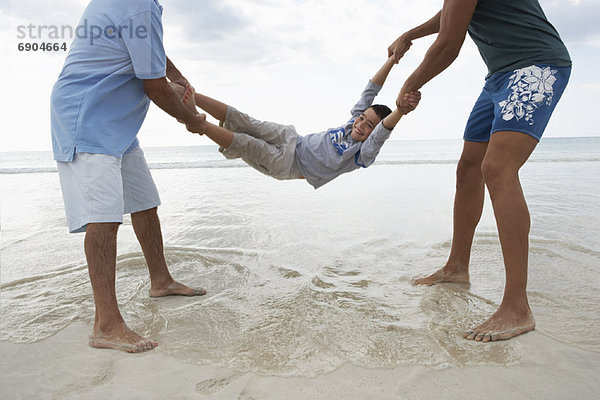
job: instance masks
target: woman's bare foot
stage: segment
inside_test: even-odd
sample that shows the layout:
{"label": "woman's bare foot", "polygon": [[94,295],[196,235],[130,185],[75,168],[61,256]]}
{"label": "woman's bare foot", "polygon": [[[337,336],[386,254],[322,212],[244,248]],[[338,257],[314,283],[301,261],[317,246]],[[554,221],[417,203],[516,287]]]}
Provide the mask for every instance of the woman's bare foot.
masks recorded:
{"label": "woman's bare foot", "polygon": [[445,267],[427,277],[415,279],[413,282],[414,285],[434,285],[434,284],[447,282],[452,283],[470,283],[470,280],[468,270],[452,271],[449,268]]}
{"label": "woman's bare foot", "polygon": [[110,329],[103,331],[95,331],[89,338],[89,346],[97,348],[103,348],[114,349],[132,353],[139,353],[151,350],[158,346],[158,343],[150,340],[139,335],[133,331],[124,323],[119,323]]}
{"label": "woman's bare foot", "polygon": [[206,294],[206,290],[202,288],[191,288],[175,281],[172,281],[169,285],[162,287],[151,287],[150,292],[150,297],[162,297],[174,295],[187,296],[201,296]]}
{"label": "woman's bare foot", "polygon": [[533,315],[529,309],[524,312],[515,312],[505,307],[501,306],[494,314],[483,323],[467,332],[463,335],[465,339],[485,342],[510,339],[511,338],[535,329],[535,321]]}

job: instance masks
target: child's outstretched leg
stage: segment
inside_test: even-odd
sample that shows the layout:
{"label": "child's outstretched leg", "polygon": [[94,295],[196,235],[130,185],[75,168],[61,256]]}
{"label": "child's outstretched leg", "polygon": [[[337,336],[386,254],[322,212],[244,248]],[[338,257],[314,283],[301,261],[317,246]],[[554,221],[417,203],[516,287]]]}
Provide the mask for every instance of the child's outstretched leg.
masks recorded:
{"label": "child's outstretched leg", "polygon": [[225,121],[227,109],[227,105],[219,101],[204,95],[195,92],[195,101],[196,105],[216,119],[221,122]]}
{"label": "child's outstretched leg", "polygon": [[[226,149],[230,146],[233,140],[234,136],[232,132],[226,129],[206,121],[206,130],[203,134],[208,137],[222,148]],[[240,156],[238,154],[234,157],[227,157],[230,158],[236,158]]]}
{"label": "child's outstretched leg", "polygon": [[[192,87],[185,89],[181,85],[171,84],[172,88],[179,94],[181,95],[185,105],[193,111],[196,112],[196,105],[213,116],[214,118],[219,119],[220,115],[224,120],[227,107],[227,105],[211,98],[196,93]],[[206,135],[217,144],[223,148],[227,148],[233,140],[233,133],[228,130],[210,123],[207,120],[206,125],[206,130],[202,134]]]}
{"label": "child's outstretched leg", "polygon": [[[186,89],[180,85],[171,83],[170,84],[174,91],[180,95],[186,105],[191,108],[197,106],[219,121],[224,121],[226,117],[227,105],[219,101],[195,92],[191,86]],[[188,101],[193,98],[192,102]]]}
{"label": "child's outstretched leg", "polygon": [[[220,122],[220,126],[226,128],[227,130],[247,134],[271,144],[276,145],[284,143],[288,140],[286,132],[289,130],[289,126],[255,119],[246,114],[242,113],[230,106],[213,98],[194,92],[193,97],[197,106]],[[173,88],[183,97],[188,97],[190,88],[184,90],[181,86],[172,84]],[[189,107],[193,106],[184,101]],[[212,139],[223,147],[220,143]]]}
{"label": "child's outstretched leg", "polygon": [[298,136],[294,128],[290,126],[256,120],[223,103],[209,97],[195,93],[192,87],[183,90],[175,88],[181,95],[185,105],[191,109],[195,110],[196,105],[217,119],[224,122],[223,127],[206,122],[204,132],[200,133],[208,137],[220,147],[219,151],[228,159],[240,158],[252,167],[265,174],[280,179],[291,179],[301,177],[293,168],[296,142]]}

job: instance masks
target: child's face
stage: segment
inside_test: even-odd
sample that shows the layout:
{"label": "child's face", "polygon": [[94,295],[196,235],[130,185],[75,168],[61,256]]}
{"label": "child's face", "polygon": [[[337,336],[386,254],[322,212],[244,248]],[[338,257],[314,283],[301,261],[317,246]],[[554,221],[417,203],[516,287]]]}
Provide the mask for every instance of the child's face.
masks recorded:
{"label": "child's face", "polygon": [[373,130],[381,120],[372,108],[368,108],[354,121],[351,136],[354,140],[362,142],[366,140],[369,136]]}

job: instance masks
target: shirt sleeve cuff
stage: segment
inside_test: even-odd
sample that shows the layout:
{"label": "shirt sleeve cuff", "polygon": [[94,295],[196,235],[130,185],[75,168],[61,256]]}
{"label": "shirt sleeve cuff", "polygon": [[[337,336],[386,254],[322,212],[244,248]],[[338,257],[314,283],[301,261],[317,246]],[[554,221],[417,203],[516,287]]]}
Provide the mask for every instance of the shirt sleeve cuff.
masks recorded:
{"label": "shirt sleeve cuff", "polygon": [[369,80],[368,86],[366,87],[371,88],[377,90],[378,93],[382,88],[383,86],[372,82],[372,80]]}
{"label": "shirt sleeve cuff", "polygon": [[137,78],[142,80],[153,79],[159,79],[165,77],[166,77],[166,70],[161,72],[146,74],[136,74],[136,76]]}
{"label": "shirt sleeve cuff", "polygon": [[383,124],[382,120],[376,127],[371,134],[370,137],[372,136],[373,141],[378,144],[381,145],[390,137],[393,130],[394,129],[390,129],[386,128]]}

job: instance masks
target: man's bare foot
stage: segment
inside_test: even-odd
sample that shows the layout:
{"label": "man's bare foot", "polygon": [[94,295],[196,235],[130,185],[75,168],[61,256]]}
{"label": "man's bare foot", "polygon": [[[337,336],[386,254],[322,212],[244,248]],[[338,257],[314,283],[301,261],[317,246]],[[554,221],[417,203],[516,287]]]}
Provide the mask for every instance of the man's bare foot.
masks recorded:
{"label": "man's bare foot", "polygon": [[524,313],[517,313],[504,309],[501,307],[489,318],[483,323],[467,332],[463,335],[465,339],[486,342],[492,341],[505,340],[535,329],[535,321],[533,315],[530,310]]}
{"label": "man's bare foot", "polygon": [[133,331],[124,323],[120,323],[108,331],[102,332],[94,332],[89,338],[89,346],[96,348],[103,348],[114,349],[132,353],[139,353],[151,350],[158,346],[158,343],[150,340],[139,335]]}
{"label": "man's bare foot", "polygon": [[439,283],[447,282],[452,283],[464,283],[468,284],[470,281],[468,272],[454,272],[446,271],[446,266],[431,275],[430,276],[413,280],[413,285],[433,285]]}
{"label": "man's bare foot", "polygon": [[155,287],[150,289],[150,297],[162,297],[174,295],[187,296],[201,296],[206,294],[206,290],[202,288],[191,288],[175,281],[172,281],[168,286],[162,287]]}

